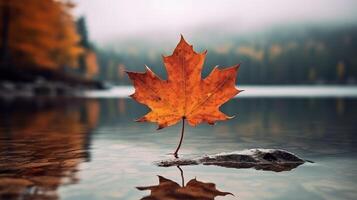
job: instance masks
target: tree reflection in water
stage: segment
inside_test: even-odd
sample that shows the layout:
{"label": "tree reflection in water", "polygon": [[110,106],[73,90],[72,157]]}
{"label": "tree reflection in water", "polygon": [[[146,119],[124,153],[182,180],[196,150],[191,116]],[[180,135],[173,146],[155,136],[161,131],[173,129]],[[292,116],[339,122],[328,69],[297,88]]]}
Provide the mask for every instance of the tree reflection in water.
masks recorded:
{"label": "tree reflection in water", "polygon": [[[96,125],[100,108],[98,102],[94,100],[76,100],[72,101],[47,101],[40,103],[32,104],[35,102],[13,102],[6,107],[1,107],[0,124],[0,199],[58,199],[57,188],[62,185],[71,184],[78,182],[76,175],[79,164],[89,159],[89,153],[88,149],[90,140],[90,132]],[[19,110],[17,106],[25,108]]]}
{"label": "tree reflection in water", "polygon": [[159,185],[149,186],[137,187],[138,190],[150,190],[150,195],[142,198],[141,200],[188,200],[186,199],[195,200],[212,200],[219,196],[233,195],[232,193],[226,192],[222,192],[216,189],[215,183],[207,183],[199,181],[196,178],[192,179],[185,185],[184,180],[183,170],[178,166],[177,166],[181,173],[181,178],[182,182],[181,185],[171,180],[161,176],[158,176],[159,180]]}

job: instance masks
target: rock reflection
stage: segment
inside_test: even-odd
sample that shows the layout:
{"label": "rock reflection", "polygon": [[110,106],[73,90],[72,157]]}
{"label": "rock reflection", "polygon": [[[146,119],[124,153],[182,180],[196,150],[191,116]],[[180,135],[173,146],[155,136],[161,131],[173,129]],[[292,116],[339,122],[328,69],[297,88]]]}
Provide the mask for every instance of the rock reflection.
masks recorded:
{"label": "rock reflection", "polygon": [[[57,189],[60,185],[77,183],[80,180],[76,176],[79,164],[89,159],[89,154],[88,150],[90,137],[89,133],[95,127],[98,120],[99,106],[97,101],[92,100],[84,102],[67,101],[32,104],[34,102],[14,102],[9,104],[8,107],[1,107],[0,121],[0,199],[58,199]],[[16,109],[17,106],[22,106],[28,109]]]}
{"label": "rock reflection", "polygon": [[166,199],[175,200],[188,200],[186,199],[195,200],[214,200],[218,196],[234,195],[232,193],[226,192],[222,192],[216,189],[215,183],[207,183],[199,181],[196,178],[192,179],[185,185],[184,181],[184,177],[182,169],[178,166],[177,166],[181,172],[181,176],[182,184],[180,185],[173,181],[162,176],[158,176],[159,180],[159,185],[149,186],[137,187],[138,190],[150,190],[150,195],[142,198],[141,200],[168,200]]}

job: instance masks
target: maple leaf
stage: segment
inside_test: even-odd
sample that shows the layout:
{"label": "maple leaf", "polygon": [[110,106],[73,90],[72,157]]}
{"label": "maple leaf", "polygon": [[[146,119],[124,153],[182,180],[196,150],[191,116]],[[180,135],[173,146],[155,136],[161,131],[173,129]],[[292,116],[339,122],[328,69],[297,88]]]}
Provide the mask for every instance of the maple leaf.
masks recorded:
{"label": "maple leaf", "polygon": [[169,199],[176,200],[182,200],[186,199],[199,200],[212,200],[216,198],[214,197],[220,196],[233,195],[232,193],[226,192],[222,192],[216,189],[215,183],[206,183],[196,180],[196,178],[190,180],[185,186],[181,186],[175,182],[169,179],[165,178],[161,176],[157,176],[159,177],[159,185],[151,186],[137,187],[138,190],[150,190],[151,194],[148,196],[142,198],[142,200],[150,200],[148,199],[163,200]]}
{"label": "maple leaf", "polygon": [[187,121],[192,127],[202,122],[206,122],[212,124],[219,120],[226,120],[231,118],[220,111],[219,107],[240,92],[235,86],[236,76],[239,66],[237,65],[222,69],[215,67],[212,71],[206,78],[202,79],[201,74],[207,51],[200,53],[194,51],[192,45],[188,44],[181,35],[181,39],[171,56],[163,56],[163,60],[167,73],[167,80],[160,79],[147,65],[145,73],[127,72],[135,87],[135,93],[130,96],[137,101],[148,106],[152,111],[136,121],[142,122],[146,121],[158,123],[158,129],[173,125],[182,119]]}

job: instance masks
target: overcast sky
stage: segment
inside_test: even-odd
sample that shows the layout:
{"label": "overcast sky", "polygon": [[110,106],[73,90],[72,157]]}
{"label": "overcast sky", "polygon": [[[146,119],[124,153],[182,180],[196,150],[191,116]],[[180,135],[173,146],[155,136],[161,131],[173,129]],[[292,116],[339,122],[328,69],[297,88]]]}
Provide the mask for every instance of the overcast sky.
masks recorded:
{"label": "overcast sky", "polygon": [[339,23],[346,23],[354,20],[357,16],[356,12],[357,4],[357,0],[126,0],[72,0],[78,4],[75,10],[75,15],[82,15],[86,16],[91,39],[97,42],[107,41],[116,38],[130,38],[159,33],[164,37],[166,35],[184,33],[201,29],[213,29],[222,30],[231,33],[243,31],[257,30],[274,25],[293,23],[303,23],[307,22],[320,23],[330,22]]}

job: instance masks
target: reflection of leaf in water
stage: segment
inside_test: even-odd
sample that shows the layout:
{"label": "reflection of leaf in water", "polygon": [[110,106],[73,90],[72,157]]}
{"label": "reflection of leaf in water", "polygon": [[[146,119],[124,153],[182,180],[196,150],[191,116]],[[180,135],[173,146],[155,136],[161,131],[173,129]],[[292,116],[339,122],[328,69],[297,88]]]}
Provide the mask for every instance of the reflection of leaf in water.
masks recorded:
{"label": "reflection of leaf in water", "polygon": [[215,183],[206,183],[199,181],[195,178],[190,180],[186,185],[181,187],[180,185],[173,181],[158,175],[159,179],[159,185],[142,187],[137,187],[137,189],[142,190],[150,190],[151,194],[148,196],[142,198],[142,200],[169,200],[167,199],[174,200],[185,200],[189,199],[196,200],[209,200],[213,199],[218,196],[233,195],[232,193],[226,192],[222,192],[216,189]]}

